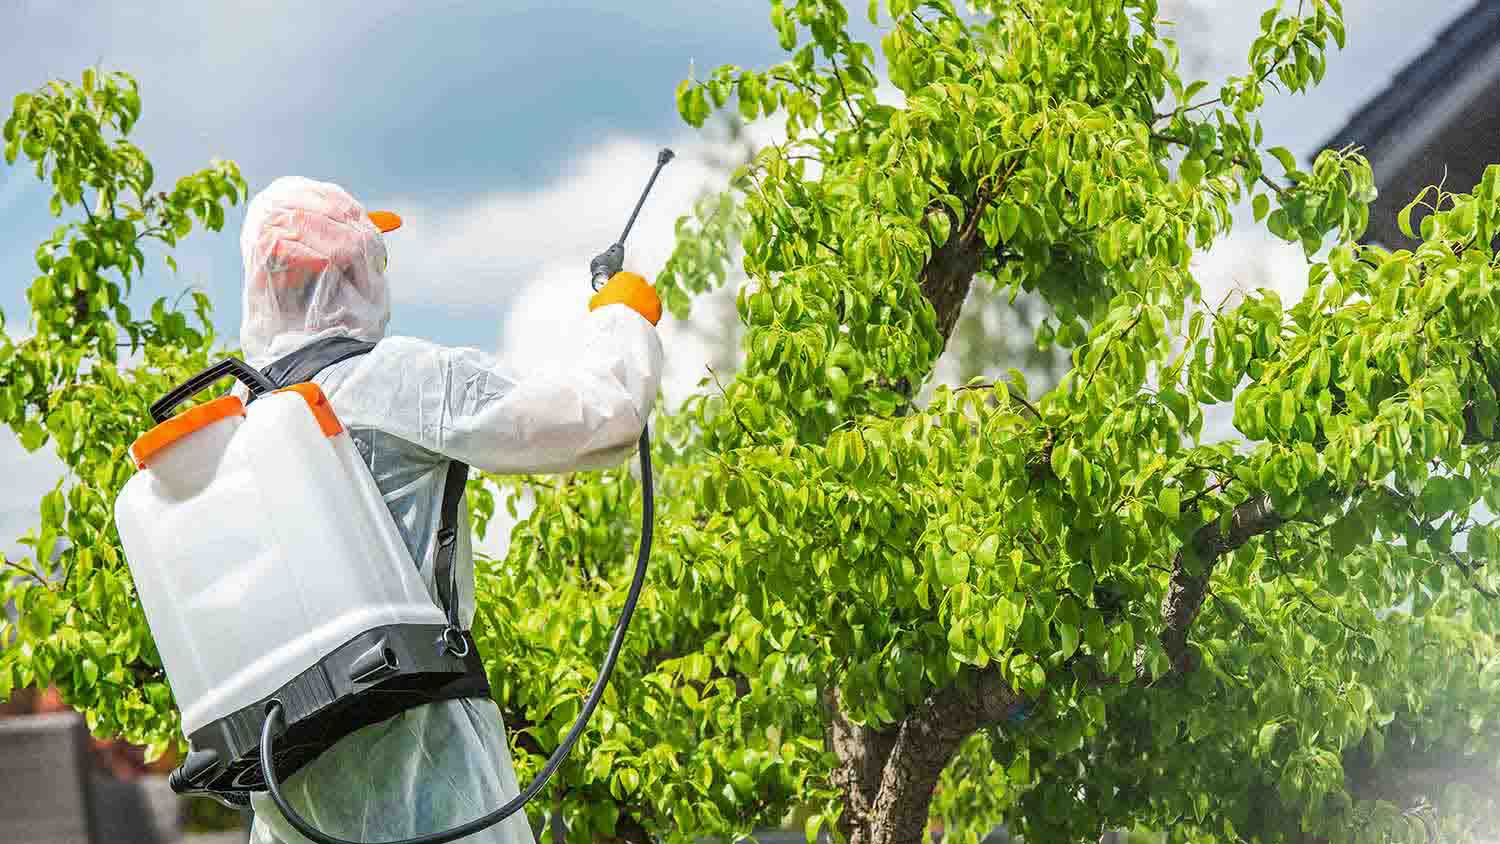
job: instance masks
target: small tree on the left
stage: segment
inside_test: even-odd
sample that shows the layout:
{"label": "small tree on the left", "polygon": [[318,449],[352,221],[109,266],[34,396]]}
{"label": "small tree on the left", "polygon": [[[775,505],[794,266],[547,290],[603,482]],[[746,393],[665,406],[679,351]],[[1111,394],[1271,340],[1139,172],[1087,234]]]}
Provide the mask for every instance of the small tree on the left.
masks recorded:
{"label": "small tree on the left", "polygon": [[117,492],[134,471],[125,447],[151,423],[148,404],[176,383],[207,365],[215,341],[206,294],[192,290],[190,309],[180,296],[133,311],[131,292],[147,270],[147,255],[160,255],[175,273],[171,250],[197,227],[218,231],[224,224],[225,208],[244,200],[248,188],[233,162],[214,160],[209,167],[181,178],[168,190],[154,190],[155,176],[149,158],[127,138],[142,113],[138,85],[129,75],[87,69],[78,85],[58,80],[16,97],[3,129],[5,163],[19,170],[22,158],[51,189],[50,212],[60,223],[35,251],[36,276],[27,289],[29,319],[24,326],[10,325],[0,312],[0,418],[29,452],[51,445],[64,474],[42,498],[35,526],[18,541],[31,552],[21,559],[0,556],[0,603],[13,602],[20,614],[15,625],[0,614],[0,701],[17,688],[55,686],[67,704],[85,713],[91,731],[147,746],[152,760],[180,741],[178,717],[117,542],[112,509]]}

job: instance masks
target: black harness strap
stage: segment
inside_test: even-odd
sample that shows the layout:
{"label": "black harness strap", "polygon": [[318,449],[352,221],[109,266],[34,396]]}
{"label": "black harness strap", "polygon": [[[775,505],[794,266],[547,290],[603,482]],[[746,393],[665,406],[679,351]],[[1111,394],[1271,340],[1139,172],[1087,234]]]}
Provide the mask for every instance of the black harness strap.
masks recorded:
{"label": "black harness strap", "polygon": [[[445,639],[451,650],[461,657],[470,649],[461,643],[462,628],[458,598],[457,576],[454,564],[459,524],[459,508],[466,485],[469,466],[461,461],[450,460],[445,480],[433,567],[434,582],[451,631]],[[328,367],[353,357],[368,353],[377,344],[345,336],[336,336],[315,341],[278,359],[263,369],[262,373],[279,388],[308,381]]]}
{"label": "black harness strap", "polygon": [[328,367],[347,359],[367,353],[375,347],[376,343],[345,336],[336,336],[322,339],[302,347],[278,359],[263,369],[262,373],[279,388],[307,382]]}
{"label": "black harness strap", "polygon": [[434,579],[450,628],[462,631],[459,609],[457,573],[454,564],[456,547],[459,505],[466,487],[468,464],[455,460],[450,460],[445,481],[440,516],[440,526],[437,536],[438,544],[434,554]]}

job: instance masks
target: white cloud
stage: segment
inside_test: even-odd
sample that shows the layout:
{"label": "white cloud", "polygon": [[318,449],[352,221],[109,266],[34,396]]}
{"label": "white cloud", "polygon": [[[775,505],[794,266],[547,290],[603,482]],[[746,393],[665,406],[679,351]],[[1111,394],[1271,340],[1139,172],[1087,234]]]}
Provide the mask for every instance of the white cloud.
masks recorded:
{"label": "white cloud", "polygon": [[1308,264],[1300,245],[1279,240],[1260,227],[1242,224],[1206,251],[1196,254],[1191,261],[1192,270],[1202,289],[1204,301],[1212,308],[1228,296],[1248,293],[1260,288],[1274,290],[1288,306],[1299,300],[1306,288]]}
{"label": "white cloud", "polygon": [[[614,223],[606,212],[627,202],[628,186],[612,170],[636,159],[651,160],[655,153],[640,142],[628,139],[609,139],[572,164],[560,181],[532,192],[493,194],[458,207],[437,207],[419,200],[393,201],[407,222],[401,233],[401,254],[392,268],[396,300],[417,298],[428,303],[464,305],[494,302],[498,293],[514,293],[566,256],[586,255],[574,270],[574,279],[585,279],[590,245],[596,251],[618,234],[619,223]],[[663,194],[674,185],[671,179],[663,179]]]}
{"label": "white cloud", "polygon": [[[458,206],[439,206],[418,198],[389,200],[404,216],[400,253],[391,269],[396,299],[450,305],[488,304],[541,282],[586,291],[588,260],[616,239],[656,158],[658,147],[636,137],[607,137],[569,164],[554,182],[532,191],[494,193]],[[670,252],[672,225],[678,215],[685,212],[710,175],[706,163],[683,154],[662,172],[627,244],[627,264],[637,268],[659,267]]]}
{"label": "white cloud", "polygon": [[[562,180],[542,190],[524,195],[496,195],[446,217],[452,220],[472,214],[472,225],[457,221],[451,234],[416,245],[424,266],[480,266],[491,255],[505,255],[506,270],[492,270],[494,279],[506,278],[517,292],[497,343],[500,356],[519,372],[560,368],[569,361],[572,350],[568,342],[592,295],[587,270],[590,259],[616,239],[654,164],[659,148],[640,138],[610,138],[583,155]],[[626,267],[652,278],[668,259],[675,241],[674,225],[702,192],[723,188],[727,178],[702,159],[709,145],[692,137],[671,145],[679,155],[662,172],[626,243]],[[720,349],[718,338],[733,337],[734,311],[723,306],[734,292],[731,284],[695,308],[688,325],[665,313],[659,327],[668,360],[662,386],[667,407],[675,407],[691,393]],[[515,520],[501,510],[477,550],[495,556],[503,556]],[[483,232],[504,228],[504,240],[487,242]],[[475,295],[482,289],[463,285],[451,295]],[[752,127],[752,138],[763,140],[765,127]],[[520,508],[522,519],[530,510],[529,503]]]}
{"label": "white cloud", "polygon": [[[397,284],[410,296],[459,304],[492,300],[498,288],[515,295],[498,341],[498,352],[520,372],[565,364],[572,352],[567,340],[592,294],[587,271],[590,259],[617,238],[655,163],[659,146],[638,137],[611,137],[586,152],[554,183],[534,192],[495,194],[457,209],[416,208],[415,217],[434,221],[421,231],[403,232],[403,259],[427,273],[426,282]],[[685,135],[670,145],[679,155],[661,173],[626,243],[626,267],[650,278],[659,273],[675,243],[675,223],[704,192],[724,188],[728,174],[715,168],[709,159],[727,150],[715,142]],[[725,308],[696,308],[691,331],[666,314],[659,325],[669,359],[664,388],[669,406],[682,401],[704,374],[704,363],[714,356]],[[747,129],[752,142],[760,145],[775,137],[778,129],[761,122]]]}
{"label": "white cloud", "polygon": [[[465,304],[492,299],[498,286],[515,294],[497,344],[500,356],[518,372],[553,369],[567,364],[573,351],[568,342],[592,292],[586,272],[590,259],[617,238],[654,165],[659,147],[639,137],[606,137],[567,168],[562,178],[536,192],[495,194],[457,209],[425,208],[419,202],[397,207],[415,210],[411,216],[434,221],[420,232],[403,232],[403,260],[429,271],[426,283],[405,282],[408,296]],[[650,278],[660,271],[675,243],[675,223],[703,192],[723,189],[729,175],[708,163],[731,152],[719,142],[686,135],[669,144],[679,156],[662,171],[626,243],[626,267]],[[722,356],[723,346],[738,337],[732,283],[697,302],[687,324],[664,314],[659,328],[668,359],[662,387],[667,408],[676,407],[695,390],[709,362]],[[513,520],[501,511],[476,549],[495,556],[503,556]],[[784,137],[779,121],[758,121],[745,130],[756,147]]]}

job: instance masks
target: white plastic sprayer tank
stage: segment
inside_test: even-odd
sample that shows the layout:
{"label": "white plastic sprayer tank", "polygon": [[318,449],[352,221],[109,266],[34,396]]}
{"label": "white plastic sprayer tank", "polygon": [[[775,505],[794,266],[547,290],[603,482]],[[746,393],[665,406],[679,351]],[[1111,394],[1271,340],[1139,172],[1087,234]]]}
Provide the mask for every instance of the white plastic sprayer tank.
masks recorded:
{"label": "white plastic sprayer tank", "polygon": [[310,384],[258,398],[245,407],[233,396],[207,403],[157,427],[167,431],[149,455],[141,455],[143,438],[133,447],[140,470],[125,486],[116,503],[116,519],[125,555],[182,717],[185,735],[270,694],[335,648],[366,629],[389,624],[442,624],[445,616],[428,595],[371,475],[320,391]]}

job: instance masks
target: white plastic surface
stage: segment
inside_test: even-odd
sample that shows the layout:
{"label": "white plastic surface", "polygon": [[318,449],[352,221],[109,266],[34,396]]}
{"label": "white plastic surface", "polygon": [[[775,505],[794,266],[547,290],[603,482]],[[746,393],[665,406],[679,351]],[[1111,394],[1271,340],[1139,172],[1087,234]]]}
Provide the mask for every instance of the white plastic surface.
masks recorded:
{"label": "white plastic surface", "polygon": [[124,488],[116,503],[116,520],[127,561],[181,713],[185,735],[267,695],[356,634],[376,626],[399,623],[442,624],[445,616],[429,597],[377,487],[346,431],[328,438],[299,393],[270,394],[247,405],[245,418],[231,417],[194,432],[159,452]]}

